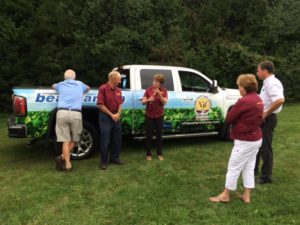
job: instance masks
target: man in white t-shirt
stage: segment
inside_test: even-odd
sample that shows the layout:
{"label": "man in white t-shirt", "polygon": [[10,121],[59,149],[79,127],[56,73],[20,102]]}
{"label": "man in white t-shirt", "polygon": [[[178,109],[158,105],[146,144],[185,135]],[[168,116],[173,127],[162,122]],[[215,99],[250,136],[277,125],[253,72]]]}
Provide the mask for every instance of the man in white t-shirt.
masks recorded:
{"label": "man in white t-shirt", "polygon": [[264,105],[263,119],[263,123],[261,127],[263,135],[263,140],[262,145],[257,156],[256,164],[255,169],[255,174],[258,175],[260,157],[262,158],[263,164],[261,170],[261,174],[257,182],[257,183],[261,184],[272,183],[273,157],[273,152],[272,145],[273,133],[275,128],[277,124],[277,115],[281,110],[283,104],[285,100],[283,92],[283,87],[281,83],[275,76],[273,73],[275,68],[273,62],[269,61],[264,61],[258,65],[257,70],[258,79],[263,80],[263,86],[260,93],[260,97],[262,98]]}

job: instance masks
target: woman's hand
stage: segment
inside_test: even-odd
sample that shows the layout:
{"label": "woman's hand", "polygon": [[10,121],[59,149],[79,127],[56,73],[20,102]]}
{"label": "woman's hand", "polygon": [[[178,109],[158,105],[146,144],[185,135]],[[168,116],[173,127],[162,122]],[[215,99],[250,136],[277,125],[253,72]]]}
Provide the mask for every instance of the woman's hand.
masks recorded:
{"label": "woman's hand", "polygon": [[162,95],[161,91],[157,88],[156,87],[153,91],[154,95],[153,96],[157,94],[160,96],[158,97],[162,97]]}
{"label": "woman's hand", "polygon": [[151,104],[154,100],[154,96],[153,94],[150,98],[144,97],[142,99],[142,104],[144,105],[150,103]]}
{"label": "woman's hand", "polygon": [[163,97],[162,92],[157,88],[154,89],[155,94],[157,94],[162,104],[166,104],[168,100],[166,99],[168,98]]}
{"label": "woman's hand", "polygon": [[148,97],[148,102],[151,103],[154,101],[154,95],[152,95],[149,99]]}

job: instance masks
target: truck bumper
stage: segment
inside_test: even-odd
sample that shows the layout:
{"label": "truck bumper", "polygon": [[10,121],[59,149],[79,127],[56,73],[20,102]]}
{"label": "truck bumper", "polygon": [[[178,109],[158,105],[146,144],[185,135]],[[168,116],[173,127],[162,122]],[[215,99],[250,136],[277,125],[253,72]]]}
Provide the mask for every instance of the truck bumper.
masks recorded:
{"label": "truck bumper", "polygon": [[15,122],[15,118],[14,116],[10,116],[8,120],[8,136],[12,138],[25,138],[27,136],[26,127],[24,124],[16,124]]}

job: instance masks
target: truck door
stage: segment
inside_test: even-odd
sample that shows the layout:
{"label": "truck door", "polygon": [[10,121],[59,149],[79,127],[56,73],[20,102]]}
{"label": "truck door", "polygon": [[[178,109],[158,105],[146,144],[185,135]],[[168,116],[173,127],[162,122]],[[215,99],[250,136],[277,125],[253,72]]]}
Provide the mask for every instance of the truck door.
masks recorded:
{"label": "truck door", "polygon": [[211,93],[211,81],[197,73],[193,71],[178,70],[178,74],[181,82],[181,87],[182,91],[181,96],[182,112],[181,132],[204,132],[209,131],[218,130],[220,125],[223,120],[223,112],[222,114],[223,103],[222,96],[217,93]]}
{"label": "truck door", "polygon": [[119,87],[122,89],[122,96],[123,100],[122,109],[121,121],[122,125],[122,133],[125,134],[130,134],[132,133],[133,125],[133,119],[132,121],[133,115],[133,110],[132,112],[133,106],[133,92],[131,91],[131,87],[130,70],[127,68],[118,68],[117,72],[120,72],[121,76],[121,83]]}
{"label": "truck door", "polygon": [[178,123],[180,122],[173,117],[174,113],[174,109],[176,109],[176,106],[180,107],[180,99],[176,98],[176,94],[174,91],[174,86],[173,71],[172,69],[156,68],[147,67],[143,66],[145,67],[140,68],[135,72],[137,76],[135,81],[140,85],[135,92],[134,97],[134,134],[140,134],[144,133],[144,128],[145,110],[146,106],[142,105],[141,101],[146,89],[152,85],[153,81],[153,76],[159,73],[164,75],[165,79],[164,86],[168,91],[168,103],[164,106],[165,112],[165,116],[164,131],[165,133],[176,132],[176,122]]}

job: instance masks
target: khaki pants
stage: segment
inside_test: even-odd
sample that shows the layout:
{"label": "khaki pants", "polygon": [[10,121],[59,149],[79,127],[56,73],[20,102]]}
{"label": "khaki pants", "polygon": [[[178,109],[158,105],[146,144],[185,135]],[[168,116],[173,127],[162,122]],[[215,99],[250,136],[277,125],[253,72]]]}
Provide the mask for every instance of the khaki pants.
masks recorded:
{"label": "khaki pants", "polygon": [[83,126],[82,123],[82,116],[81,112],[73,111],[62,110],[58,110],[57,112],[56,119],[56,124],[55,131],[56,129],[57,142],[61,142],[70,141],[78,142],[80,138],[82,131]]}

